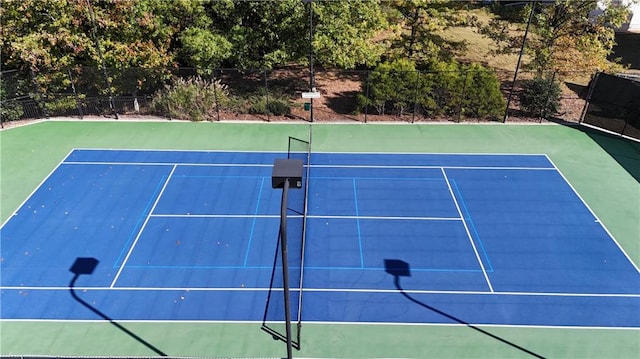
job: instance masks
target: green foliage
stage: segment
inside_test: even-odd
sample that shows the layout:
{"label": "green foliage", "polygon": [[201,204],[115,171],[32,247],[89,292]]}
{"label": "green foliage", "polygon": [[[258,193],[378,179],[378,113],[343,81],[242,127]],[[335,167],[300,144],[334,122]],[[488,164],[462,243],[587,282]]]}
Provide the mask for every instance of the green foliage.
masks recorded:
{"label": "green foliage", "polygon": [[77,103],[75,97],[71,95],[61,95],[53,98],[48,98],[44,105],[48,115],[53,116],[66,115],[70,113],[77,113]]}
{"label": "green foliage", "polygon": [[410,106],[423,102],[424,96],[428,91],[426,83],[420,73],[416,70],[415,63],[409,60],[402,59],[391,62],[386,62],[379,65],[371,72],[367,81],[363,84],[363,88],[369,87],[369,99],[361,95],[358,99],[358,111],[362,111],[365,105],[373,106],[379,114],[385,114],[389,106],[396,110],[401,117]]}
{"label": "green foliage", "polygon": [[218,81],[205,80],[200,77],[188,78],[190,79],[177,78],[172,85],[154,95],[152,106],[158,113],[167,114],[169,117],[183,120],[200,121],[211,121],[215,119],[215,114],[216,106],[225,107],[229,102],[228,92],[225,86]]}
{"label": "green foliage", "polygon": [[383,63],[370,73],[368,81],[362,84],[363,89],[362,93],[366,94],[368,89],[369,97],[363,94],[357,96],[357,108],[359,112],[363,111],[365,106],[373,106],[379,114],[386,114],[390,106],[401,116],[414,106],[420,106],[426,116],[453,116],[457,115],[478,118],[486,118],[497,117],[504,111],[505,101],[500,90],[500,82],[494,72],[478,64],[462,65],[454,61],[443,62],[434,60],[429,63],[427,71],[417,71],[414,63],[408,60],[397,60],[390,63]]}
{"label": "green foliage", "polygon": [[424,107],[425,114],[428,116],[438,116],[455,114],[460,107],[460,96],[464,89],[464,82],[463,71],[459,63],[453,60],[445,61],[432,60],[428,63],[425,76],[430,84],[431,90],[428,96],[429,100]]}
{"label": "green foliage", "polygon": [[195,28],[191,27],[182,32],[180,38],[182,43],[182,47],[181,51],[183,55],[185,65],[192,66],[201,69],[212,69],[220,66],[224,60],[228,59],[231,55],[232,45],[224,36],[213,33],[207,29]]}
{"label": "green foliage", "polygon": [[[556,71],[561,77],[575,70],[592,70],[608,68],[612,65],[606,60],[615,44],[614,31],[627,17],[628,9],[624,6],[616,5],[610,0],[565,0],[549,2],[537,2],[526,43],[525,50],[527,56],[523,68],[535,71],[539,76],[548,71]],[[528,6],[514,17],[492,20],[489,24],[480,28],[480,32],[494,41],[498,47],[500,53],[519,53],[523,42],[523,31],[532,6]],[[512,22],[513,18],[518,18],[520,23]],[[494,5],[501,8],[505,5]]]}
{"label": "green foliage", "polygon": [[[372,1],[327,1],[313,3],[315,27],[314,31],[313,48],[317,62],[325,66],[349,69],[362,65],[372,66],[377,64],[386,49],[384,44],[374,40],[375,36],[387,26],[386,20],[381,8],[380,0]],[[304,37],[298,40],[304,42]]]}
{"label": "green foliage", "polygon": [[22,106],[16,102],[8,99],[7,92],[5,88],[5,81],[0,81],[0,122],[6,122],[16,120],[21,118],[23,114]]}
{"label": "green foliage", "polygon": [[466,6],[465,2],[445,0],[395,0],[391,2],[389,10],[391,21],[399,25],[399,31],[392,44],[394,58],[402,58],[406,57],[417,63],[427,62],[436,59],[446,60],[450,59],[455,55],[465,50],[467,45],[465,41],[454,41],[448,40],[441,35],[451,26],[461,26],[468,25],[470,20],[458,10],[462,7]]}
{"label": "green foliage", "polygon": [[506,102],[503,95],[500,90],[500,82],[495,72],[478,64],[471,64],[464,69],[465,73],[464,96],[460,102],[461,115],[476,118],[498,118],[503,114],[506,107]]}
{"label": "green foliage", "polygon": [[256,114],[267,114],[277,116],[284,116],[290,114],[291,111],[289,101],[286,97],[267,98],[264,96],[255,96],[251,98],[248,110],[249,113]]}
{"label": "green foliage", "polygon": [[271,68],[304,58],[308,51],[307,28],[307,17],[302,3],[298,0],[283,0],[281,1],[239,1],[225,4],[234,6],[230,16],[224,21],[220,30],[222,33],[229,34],[227,38],[233,46],[230,62],[232,66],[243,68]]}
{"label": "green foliage", "polygon": [[525,81],[520,99],[521,107],[527,112],[533,115],[541,118],[545,118],[549,115],[553,116],[557,114],[560,108],[561,89],[559,84],[551,78],[536,77],[534,79]]}

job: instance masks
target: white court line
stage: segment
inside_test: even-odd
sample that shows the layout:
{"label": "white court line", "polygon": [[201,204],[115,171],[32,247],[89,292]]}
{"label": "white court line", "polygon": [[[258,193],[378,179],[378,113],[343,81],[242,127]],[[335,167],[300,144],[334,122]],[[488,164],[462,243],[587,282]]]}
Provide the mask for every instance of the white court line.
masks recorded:
{"label": "white court line", "polygon": [[[302,288],[303,292],[365,293],[378,294],[400,293],[415,294],[440,295],[505,296],[546,297],[569,297],[618,298],[640,298],[640,293],[588,293],[556,292],[536,292],[488,291],[442,290],[409,290],[387,289],[367,289],[345,288]],[[131,291],[135,292],[146,291],[150,292],[155,291],[195,292],[254,291],[270,291],[269,287],[113,287],[72,287],[76,291]],[[67,286],[6,286],[0,288],[0,290],[25,291],[29,290],[36,291],[40,290],[45,291],[68,291],[71,289]],[[282,288],[272,288],[273,291],[282,291]],[[300,288],[291,288],[291,291],[298,292]]]}
{"label": "white court line", "polygon": [[600,330],[625,330],[640,331],[640,328],[636,327],[613,327],[591,326],[580,326],[560,325],[556,326],[534,325],[493,324],[481,323],[422,323],[415,322],[411,323],[401,322],[342,322],[320,321],[303,321],[303,325],[356,325],[379,326],[401,326],[418,327],[423,326],[434,327],[459,327],[506,328],[516,328],[553,329],[576,329],[591,330],[595,329]]}
{"label": "white court line", "polygon": [[[560,325],[556,326],[534,325],[489,324],[483,323],[420,323],[414,322],[410,323],[404,322],[353,322],[347,321],[343,322],[321,321],[303,321],[302,322],[304,326],[322,325],[347,326],[395,326],[418,327],[461,327],[506,328],[525,329],[529,328],[536,329],[560,329],[564,330],[568,329],[583,330],[625,330],[640,331],[640,328],[634,327],[613,327],[591,326],[574,326]],[[116,321],[119,323],[130,323],[167,324],[171,325],[180,324],[262,324],[263,320],[253,321],[227,320],[132,320],[125,319]],[[48,323],[104,323],[104,320],[78,319],[0,319],[0,322]],[[270,323],[281,323],[285,321],[270,321]]]}
{"label": "white court line", "polygon": [[[462,220],[463,225],[467,234],[469,240],[473,248],[473,250],[482,270],[487,284],[491,292],[494,292],[491,282],[475,244],[472,236],[467,225],[466,221]],[[464,218],[456,197],[447,176],[444,168],[440,168],[443,175],[450,193],[460,217]]]}
{"label": "white court line", "polygon": [[[371,220],[422,220],[445,221],[463,221],[463,218],[453,217],[424,217],[402,216],[364,216],[342,215],[307,215],[307,218],[312,219],[348,219]],[[246,214],[151,214],[150,217],[171,218],[280,218],[280,215],[274,214],[273,215],[267,214],[262,215]],[[302,215],[290,215],[289,218],[302,218]]]}
{"label": "white court line", "polygon": [[120,275],[124,269],[128,260],[132,253],[150,218],[150,214],[154,211],[159,201],[171,178],[177,167],[177,165],[174,165],[165,182],[160,192],[155,200],[153,205],[145,219],[144,223],[142,225],[123,262],[120,266],[118,271],[113,280],[110,287],[114,287]]}
{"label": "white court line", "polygon": [[172,148],[165,149],[151,148],[111,148],[89,147],[76,147],[71,151],[75,150],[82,151],[104,151],[127,152],[176,152],[199,153],[255,153],[259,154],[264,153],[287,153],[287,149],[279,150],[236,150],[230,149],[226,150],[204,149],[178,149]]}
{"label": "white court line", "polygon": [[485,170],[541,170],[546,171],[551,170],[552,172],[556,168],[548,167],[518,167],[496,166],[452,166],[430,165],[351,165],[311,164],[311,168],[325,168],[368,169],[439,169],[443,168],[448,169],[462,169]]}
{"label": "white court line", "polygon": [[11,216],[9,216],[0,226],[0,230],[8,223],[11,218],[17,214],[17,213],[26,203],[42,186],[63,163],[65,159],[69,157],[74,150],[70,150],[64,158],[64,159],[55,166],[35,188],[13,212]]}
{"label": "white court line", "polygon": [[[551,167],[547,168],[541,167],[519,167],[485,166],[448,166],[426,165],[339,165],[317,164],[311,164],[310,168],[333,168],[356,169],[439,169],[443,168],[448,169],[492,170],[528,170],[553,171],[557,169]],[[220,167],[255,167],[259,168],[264,167],[273,167],[273,164],[268,164],[252,163],[248,164],[236,163],[202,163],[182,162],[178,163],[166,162],[131,162],[87,161],[67,161],[63,164],[74,165],[105,165],[128,166],[171,166],[177,164],[181,166]]]}
{"label": "white court line", "polygon": [[[272,215],[238,214],[151,214],[150,217],[167,218],[280,218],[280,215]],[[290,218],[303,217],[301,216],[288,216]]]}
{"label": "white court line", "polygon": [[425,217],[403,216],[354,216],[346,215],[342,216],[336,215],[308,215],[307,218],[316,219],[347,219],[370,220],[423,220],[446,221],[462,221],[464,218],[452,217]]}
{"label": "white court line", "polygon": [[64,164],[73,165],[105,165],[128,166],[172,166],[176,165],[185,166],[228,167],[273,167],[273,164],[252,164],[230,163],[196,163],[182,162],[178,163],[164,162],[114,162],[84,161],[70,161],[68,162],[63,162]]}

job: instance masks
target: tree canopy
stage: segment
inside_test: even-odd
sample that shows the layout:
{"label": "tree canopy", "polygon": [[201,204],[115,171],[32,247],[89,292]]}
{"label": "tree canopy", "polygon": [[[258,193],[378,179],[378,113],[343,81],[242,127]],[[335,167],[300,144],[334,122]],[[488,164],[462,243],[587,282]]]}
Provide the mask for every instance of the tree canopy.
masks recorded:
{"label": "tree canopy", "polygon": [[[150,0],[7,0],[0,7],[1,29],[1,59],[3,69],[30,69],[37,72],[43,69],[60,69],[73,66],[141,67],[146,68],[181,66],[202,68],[229,67],[265,69],[292,64],[306,64],[311,47],[317,66],[347,69],[362,67],[372,68],[384,61],[407,58],[423,69],[433,59],[448,61],[465,50],[465,42],[447,40],[441,35],[451,26],[469,25],[462,8],[481,5],[481,1],[423,0],[304,1],[300,0],[254,1],[206,0],[162,1]],[[609,6],[594,16],[598,3],[608,3],[612,0],[566,0],[549,3],[538,3],[527,48],[532,59],[527,65],[539,71],[553,69],[561,71],[579,67],[602,67],[614,43],[612,27],[620,24],[627,14],[624,7]],[[509,28],[523,27],[526,15],[514,19],[498,18],[483,28],[483,32],[500,44],[504,51],[517,51],[523,31],[504,31]],[[312,21],[315,35],[310,44],[308,32]]]}
{"label": "tree canopy", "polygon": [[615,6],[611,0],[566,0],[562,1],[530,3],[513,17],[493,19],[488,25],[481,28],[481,32],[494,40],[502,52],[518,52],[522,45],[524,33],[510,30],[514,28],[523,27],[534,4],[533,15],[530,28],[530,33],[526,40],[525,48],[530,60],[524,65],[540,75],[548,71],[554,71],[564,74],[576,70],[586,70],[603,69],[612,65],[606,61],[615,44],[614,29],[618,27],[627,19],[628,9],[623,6]]}

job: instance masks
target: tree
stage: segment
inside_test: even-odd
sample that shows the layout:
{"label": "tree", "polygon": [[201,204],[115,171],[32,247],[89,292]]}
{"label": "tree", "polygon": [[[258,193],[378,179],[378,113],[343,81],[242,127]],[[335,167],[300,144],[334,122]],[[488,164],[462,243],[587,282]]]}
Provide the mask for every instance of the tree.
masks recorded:
{"label": "tree", "polygon": [[0,33],[2,65],[6,68],[27,69],[37,73],[44,69],[58,69],[75,64],[79,60],[85,62],[91,62],[90,49],[94,46],[86,13],[86,4],[79,0],[55,1],[25,0],[21,1],[4,1],[0,7],[0,17],[2,21]]}
{"label": "tree", "polygon": [[463,69],[465,81],[463,89],[463,97],[460,104],[460,115],[478,118],[482,118],[491,117],[498,118],[504,113],[506,102],[504,97],[500,90],[500,81],[495,72],[495,71],[474,63],[467,66]]}
{"label": "tree", "polygon": [[[551,2],[538,2],[535,11],[531,26],[531,33],[527,40],[525,49],[530,58],[524,67],[534,70],[538,76],[551,71],[557,71],[561,75],[567,75],[570,71],[581,70],[591,71],[611,66],[606,59],[615,44],[614,37],[614,28],[619,27],[628,15],[628,9],[620,5],[613,5],[611,0],[566,0]],[[481,32],[494,40],[502,52],[519,52],[524,34],[520,31],[514,31],[513,25],[504,20],[494,19],[491,23],[481,28]],[[520,24],[525,21],[525,16],[531,8],[521,11]]]}
{"label": "tree", "polygon": [[380,31],[385,28],[386,22],[379,0],[372,0],[368,1],[322,1],[309,4],[313,9],[315,27],[314,32],[313,46],[316,59],[321,65],[350,69],[360,65],[373,66],[377,64],[386,49],[385,44],[375,40]]}
{"label": "tree", "polygon": [[429,92],[427,85],[419,71],[417,71],[415,63],[406,59],[400,59],[392,62],[385,62],[378,65],[370,74],[367,82],[363,83],[364,91],[362,92],[367,92],[366,87],[368,86],[369,97],[367,98],[360,94],[358,99],[360,110],[366,105],[370,105],[374,106],[379,114],[384,114],[388,104],[398,111],[398,115],[402,116],[406,110],[412,105],[418,104],[423,102]]}
{"label": "tree", "polygon": [[554,79],[538,77],[525,81],[523,88],[523,92],[520,98],[521,105],[524,110],[533,115],[544,118],[548,115],[553,115],[557,114],[560,108],[560,102],[561,90],[559,84]]}
{"label": "tree", "polygon": [[181,53],[184,60],[183,65],[192,66],[202,69],[212,69],[220,66],[222,62],[230,57],[232,53],[232,44],[223,36],[212,32],[206,29],[198,28],[189,28],[181,33],[180,39],[182,44]]}
{"label": "tree", "polygon": [[449,60],[456,54],[466,49],[466,42],[446,40],[441,34],[449,27],[465,24],[470,20],[458,10],[467,5],[463,2],[446,0],[394,0],[389,3],[392,22],[397,23],[399,34],[393,44],[397,57],[406,57],[418,63],[427,62],[433,59]]}
{"label": "tree", "polygon": [[281,1],[244,1],[221,4],[227,6],[233,6],[232,10],[227,7],[223,8],[230,13],[229,18],[219,24],[221,32],[229,35],[227,39],[232,45],[231,65],[244,68],[271,68],[277,65],[282,65],[305,57],[307,47],[306,26],[304,7],[300,0],[283,0]]}

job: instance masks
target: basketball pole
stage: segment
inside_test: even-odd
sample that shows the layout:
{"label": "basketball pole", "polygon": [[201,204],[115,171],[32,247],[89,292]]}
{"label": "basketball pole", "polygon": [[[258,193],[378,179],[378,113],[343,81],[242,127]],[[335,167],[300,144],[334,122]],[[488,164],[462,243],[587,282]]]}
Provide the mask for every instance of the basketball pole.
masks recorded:
{"label": "basketball pole", "polygon": [[292,349],[291,322],[290,301],[290,297],[288,261],[287,227],[287,213],[288,193],[290,185],[290,181],[287,177],[284,182],[284,185],[282,193],[280,231],[282,265],[283,275],[283,284],[285,319],[286,342],[287,350],[287,358],[289,359],[293,358]]}

